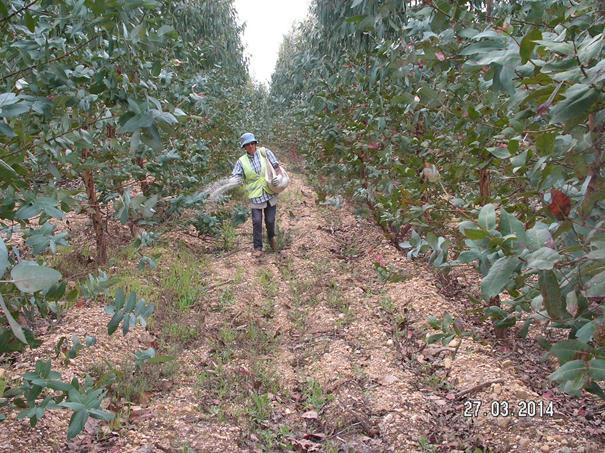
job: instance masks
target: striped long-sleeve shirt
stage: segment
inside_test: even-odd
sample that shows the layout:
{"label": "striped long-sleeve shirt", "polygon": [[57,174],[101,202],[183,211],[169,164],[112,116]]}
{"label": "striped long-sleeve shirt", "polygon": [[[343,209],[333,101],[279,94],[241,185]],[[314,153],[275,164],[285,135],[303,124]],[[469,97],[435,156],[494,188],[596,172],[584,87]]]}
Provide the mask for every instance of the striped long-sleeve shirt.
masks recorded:
{"label": "striped long-sleeve shirt", "polygon": [[[275,205],[276,201],[276,195],[274,195],[265,192],[259,197],[250,199],[251,205],[262,205],[268,202],[272,205]],[[258,150],[252,155],[245,153],[250,161],[252,167],[257,174],[260,174],[261,168],[260,158],[261,159],[260,153]],[[239,158],[232,171],[232,176],[236,176],[243,182],[245,179],[245,174]],[[274,168],[278,168],[279,163],[276,157],[272,151],[266,148],[266,155],[268,160]]]}

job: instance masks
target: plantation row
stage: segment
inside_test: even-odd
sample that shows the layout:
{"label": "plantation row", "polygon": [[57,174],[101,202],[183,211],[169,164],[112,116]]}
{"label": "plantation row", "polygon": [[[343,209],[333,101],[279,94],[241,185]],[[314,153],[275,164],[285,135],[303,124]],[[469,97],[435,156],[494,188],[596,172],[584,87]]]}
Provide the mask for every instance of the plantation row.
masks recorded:
{"label": "plantation row", "polygon": [[[125,334],[150,317],[155,309],[134,291],[118,288],[106,268],[112,244],[109,238],[119,232],[119,223],[130,226],[141,270],[158,265],[145,251],[159,237],[152,231],[164,221],[179,225],[179,214],[185,209],[193,212],[193,222],[204,235],[231,226],[228,213],[220,219],[205,212],[200,188],[229,171],[238,154],[236,139],[244,129],[257,130],[264,119],[249,107],[263,103],[266,93],[252,84],[247,71],[235,12],[231,0],[173,1],[140,0],[32,1],[0,1],[0,358],[9,364],[15,353],[39,345],[33,326],[41,318],[59,318],[77,301],[108,300],[108,334],[120,329]],[[21,407],[19,418],[29,418],[33,427],[49,409],[73,410],[67,438],[77,436],[89,417],[108,420],[114,416],[100,406],[107,390],[105,384],[91,380],[64,382],[48,361],[41,361],[17,383],[0,378],[0,406]],[[57,250],[68,250],[80,256],[85,250],[73,249],[65,226],[75,214],[86,215],[91,222],[95,245],[91,254],[99,272],[63,275],[50,265]],[[69,360],[96,342],[94,336],[63,341],[55,347]],[[137,367],[156,356],[155,349],[137,352]]]}
{"label": "plantation row", "polygon": [[[445,1],[414,2],[357,0],[350,2],[315,1],[313,18],[294,30],[282,45],[271,88],[272,102],[287,113],[282,129],[291,132],[284,138],[296,143],[325,196],[346,196],[362,202],[390,239],[411,258],[423,255],[446,274],[452,266],[474,263],[482,274],[481,293],[498,337],[513,327],[521,337],[536,328],[539,335],[548,328],[563,329],[568,339],[553,344],[542,338],[543,346],[559,359],[560,366],[550,377],[573,395],[585,389],[605,398],[598,382],[605,379],[605,351],[602,346],[605,318],[605,240],[603,142],[605,126],[605,63],[603,51],[605,8],[599,1]],[[457,333],[447,329],[433,340],[450,341]]]}

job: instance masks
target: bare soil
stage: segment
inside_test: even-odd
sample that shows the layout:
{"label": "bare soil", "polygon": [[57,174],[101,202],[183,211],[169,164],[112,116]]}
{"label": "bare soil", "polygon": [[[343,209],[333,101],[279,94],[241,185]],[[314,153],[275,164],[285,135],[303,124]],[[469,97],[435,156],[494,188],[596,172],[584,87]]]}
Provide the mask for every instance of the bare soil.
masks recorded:
{"label": "bare soil", "polygon": [[[199,275],[205,289],[183,319],[193,333],[177,341],[176,363],[165,364],[163,373],[149,374],[152,390],[145,391],[133,402],[108,398],[106,405],[118,414],[111,424],[89,420],[84,431],[72,441],[66,441],[67,412],[49,412],[34,429],[11,413],[0,426],[0,451],[217,452],[246,451],[318,451],[385,452],[390,451],[599,452],[605,449],[602,402],[594,397],[572,398],[561,393],[546,377],[556,366],[536,343],[536,335],[550,332],[532,332],[526,340],[518,338],[513,328],[504,339],[495,339],[490,322],[482,317],[482,306],[468,297],[478,294],[478,280],[472,269],[458,269],[444,276],[420,261],[408,260],[385,239],[379,227],[356,216],[347,204],[339,209],[318,203],[314,191],[294,172],[293,181],[278,205],[280,253],[267,252],[260,260],[251,255],[251,220],[238,228],[232,251],[221,250],[220,243],[177,231],[164,235],[165,247],[176,250],[182,247],[199,260]],[[101,363],[123,367],[136,351],[153,345],[162,353],[172,353],[157,339],[170,318],[162,309],[148,330],[139,327],[127,336],[106,334],[107,317],[101,303],[80,303],[63,318],[39,331],[42,346],[19,356],[15,363],[2,365],[9,382],[33,367],[37,358],[52,358],[58,338],[73,334],[97,336],[97,344],[66,364],[54,359],[53,366],[66,378],[94,373]],[[469,336],[448,345],[426,345],[427,317],[450,313]],[[158,270],[140,274],[158,289],[154,301],[170,306],[172,294],[162,291],[162,277],[179,259],[159,261]],[[546,408],[551,403],[555,414],[518,415],[520,407]],[[378,275],[376,263],[389,270],[393,282]],[[506,406],[516,415],[495,417],[497,410]],[[124,260],[123,266],[137,266]]]}

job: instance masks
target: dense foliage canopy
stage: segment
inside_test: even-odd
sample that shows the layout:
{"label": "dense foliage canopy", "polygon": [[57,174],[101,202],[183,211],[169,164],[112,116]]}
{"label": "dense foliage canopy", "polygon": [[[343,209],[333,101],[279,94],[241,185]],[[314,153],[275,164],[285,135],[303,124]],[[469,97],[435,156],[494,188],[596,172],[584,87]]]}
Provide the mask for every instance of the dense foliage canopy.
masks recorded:
{"label": "dense foliage canopy", "polygon": [[[77,298],[92,299],[102,294],[110,298],[108,331],[111,335],[121,324],[124,334],[150,316],[154,309],[134,292],[108,291],[111,283],[108,274],[91,275],[66,293],[67,280],[48,264],[59,246],[69,245],[68,232],[57,230],[56,219],[66,219],[70,212],[87,213],[95,230],[97,264],[104,265],[108,257],[107,235],[115,221],[130,225],[141,250],[155,239],[153,233],[141,232],[140,225],[148,228],[185,208],[204,206],[199,190],[209,180],[228,170],[237,150],[237,138],[243,129],[258,125],[249,105],[265,93],[251,83],[247,72],[235,12],[231,0],[169,1],[144,0],[26,1],[0,1],[0,277],[7,279],[0,282],[0,354],[39,344],[28,326],[38,316],[59,316],[64,305]],[[29,417],[33,426],[48,408],[67,408],[74,411],[68,434],[71,438],[81,430],[88,417],[108,419],[112,415],[98,408],[105,391],[88,381],[63,383],[47,362],[39,362],[35,372],[24,376],[23,387],[7,389],[0,406],[11,401],[25,408],[20,417]],[[82,347],[94,344],[94,338],[72,339],[68,357],[73,358]],[[142,255],[141,266],[155,266],[152,258]],[[70,275],[70,281],[76,283],[85,275]],[[6,391],[1,381],[0,394]]]}
{"label": "dense foliage canopy", "polygon": [[605,67],[603,49],[605,14],[601,1],[446,1],[412,2],[365,0],[338,2],[317,0],[312,18],[290,34],[283,45],[272,85],[272,103],[290,112],[287,120],[298,125],[289,140],[298,144],[327,194],[351,196],[365,203],[392,240],[412,258],[426,252],[432,262],[445,270],[454,265],[476,263],[483,277],[482,294],[488,306],[484,312],[494,320],[497,334],[523,321],[520,334],[526,336],[531,325],[550,326],[568,330],[568,340],[547,346],[562,366],[551,376],[569,392],[578,393],[582,388],[605,396],[596,382],[605,379],[604,351],[601,347],[604,322],[605,270],[603,152]]}

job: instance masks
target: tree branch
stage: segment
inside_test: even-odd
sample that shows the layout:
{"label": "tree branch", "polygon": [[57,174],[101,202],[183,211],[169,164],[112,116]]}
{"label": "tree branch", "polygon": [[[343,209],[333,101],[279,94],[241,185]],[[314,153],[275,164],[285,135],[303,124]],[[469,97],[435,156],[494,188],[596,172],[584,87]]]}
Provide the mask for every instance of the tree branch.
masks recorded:
{"label": "tree branch", "polygon": [[47,61],[35,64],[30,66],[13,72],[6,75],[0,79],[0,82],[3,82],[8,79],[12,77],[37,68],[44,65],[56,62],[65,58],[71,55],[80,49],[84,47],[94,40],[101,36],[99,33],[88,40],[80,44],[71,50],[59,56]]}
{"label": "tree branch", "polygon": [[28,4],[20,9],[9,15],[4,18],[0,21],[0,25],[4,25],[6,23],[13,17],[28,9],[35,4],[39,0],[33,0]]}

